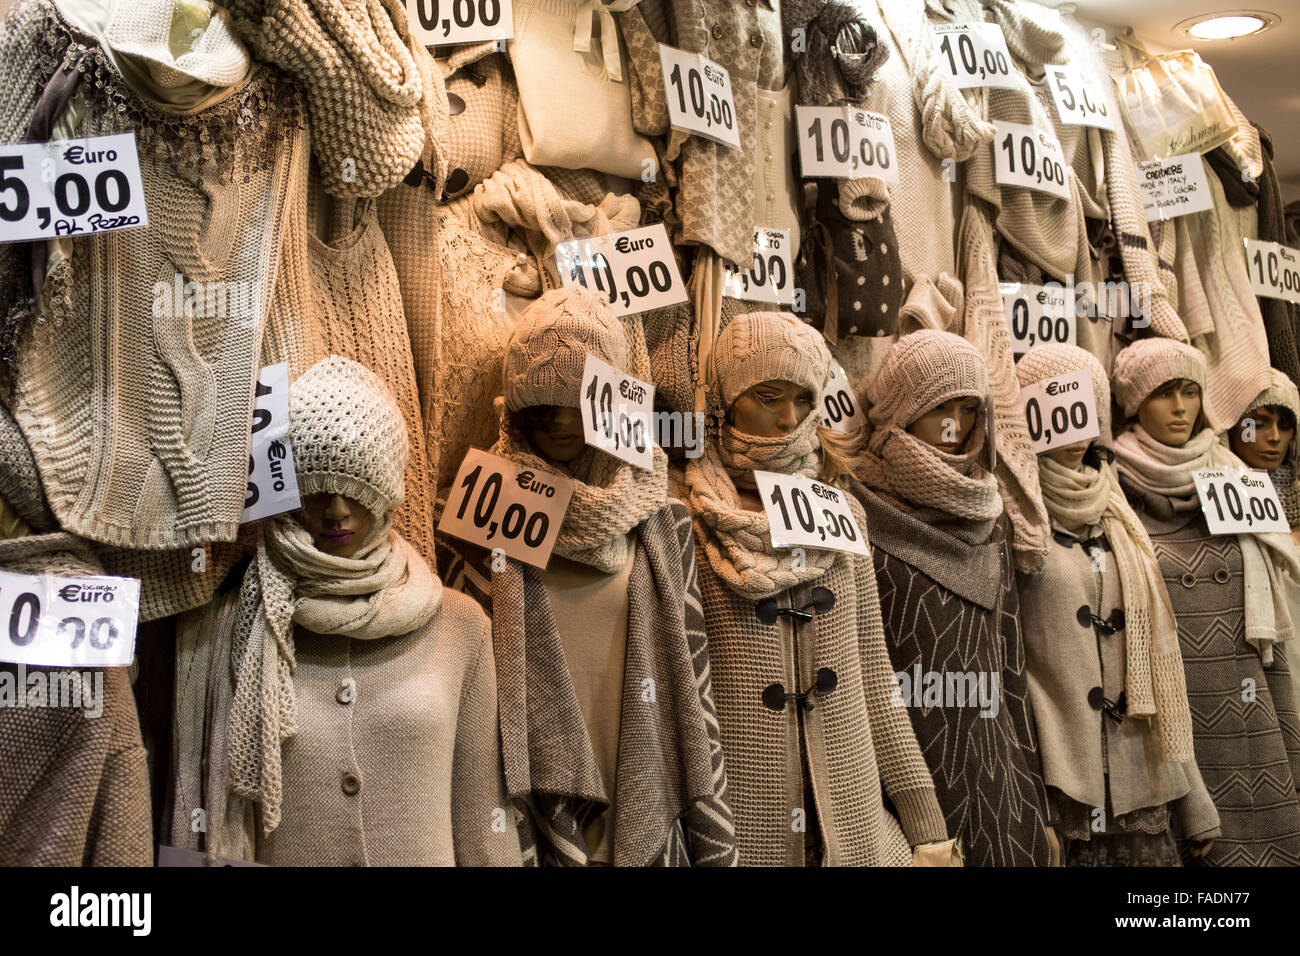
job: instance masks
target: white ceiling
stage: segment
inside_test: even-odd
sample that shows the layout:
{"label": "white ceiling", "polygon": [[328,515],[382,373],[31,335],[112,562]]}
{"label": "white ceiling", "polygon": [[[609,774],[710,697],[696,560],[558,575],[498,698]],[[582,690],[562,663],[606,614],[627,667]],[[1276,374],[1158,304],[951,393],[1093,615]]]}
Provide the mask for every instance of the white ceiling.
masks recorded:
{"label": "white ceiling", "polygon": [[[1300,199],[1300,71],[1297,67],[1300,50],[1300,0],[1248,0],[1235,4],[1218,0],[1075,0],[1078,16],[1114,26],[1132,26],[1136,37],[1154,47],[1169,49],[1194,49],[1213,67],[1223,89],[1249,118],[1263,126],[1273,137],[1276,168],[1287,199]],[[1281,21],[1260,35],[1224,41],[1198,41],[1173,30],[1174,24],[1205,13],[1222,13],[1243,9],[1258,9],[1279,15]],[[1061,6],[1060,0],[1047,0],[1048,6]]]}

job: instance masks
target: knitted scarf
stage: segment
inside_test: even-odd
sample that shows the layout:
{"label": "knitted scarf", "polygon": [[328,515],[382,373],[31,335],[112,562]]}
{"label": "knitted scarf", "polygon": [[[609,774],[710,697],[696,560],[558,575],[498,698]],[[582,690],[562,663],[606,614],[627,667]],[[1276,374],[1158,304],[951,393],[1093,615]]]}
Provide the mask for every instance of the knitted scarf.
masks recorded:
{"label": "knitted scarf", "polygon": [[1297,487],[1297,475],[1294,466],[1288,462],[1269,472],[1272,481],[1277,492],[1289,525],[1293,528],[1300,526],[1300,487]]}
{"label": "knitted scarf", "polygon": [[367,640],[407,634],[430,622],[441,604],[442,585],[423,558],[391,528],[391,517],[380,518],[364,546],[351,558],[328,556],[314,547],[311,536],[292,514],[277,516],[267,524],[253,562],[244,578],[231,655],[234,689],[227,729],[230,764],[229,788],[236,795],[261,804],[263,833],[268,835],[281,821],[281,743],[298,732],[297,709],[293,675],[295,664],[293,629],[295,623],[314,633]]}
{"label": "knitted scarf", "polygon": [[646,472],[595,448],[586,447],[568,467],[543,459],[511,436],[503,413],[500,436],[491,453],[533,469],[555,473],[574,480],[575,486],[553,553],[610,574],[624,567],[629,559],[633,545],[628,533],[667,504],[667,456],[659,447],[654,448],[654,471]]}
{"label": "knitted scarf", "polygon": [[1193,758],[1190,712],[1176,626],[1149,536],[1125,498],[1112,465],[1104,460],[1099,469],[1085,465],[1077,469],[1067,468],[1045,455],[1039,457],[1040,483],[1049,515],[1070,527],[1090,527],[1100,522],[1114,556],[1121,584],[1125,613],[1126,693],[1129,715],[1150,717],[1168,762],[1182,762]]}
{"label": "knitted scarf", "polygon": [[771,543],[770,525],[765,513],[741,508],[737,484],[752,486],[754,469],[817,477],[820,467],[818,416],[810,413],[792,434],[778,438],[761,438],[741,433],[724,423],[716,441],[709,441],[703,456],[687,463],[685,478],[690,491],[687,503],[694,518],[695,533],[713,570],[731,590],[756,600],[778,594],[798,584],[815,581],[834,563],[836,551],[809,548],[799,561],[795,550],[777,549]]}
{"label": "knitted scarf", "polygon": [[[1181,447],[1168,446],[1151,437],[1139,423],[1116,438],[1115,445],[1119,473],[1129,485],[1144,494],[1168,498],[1175,512],[1193,511],[1200,506],[1191,472],[1203,469],[1244,469],[1244,464],[1218,441],[1212,429],[1204,428]],[[1293,626],[1282,576],[1289,575],[1293,582],[1300,582],[1300,560],[1288,534],[1276,533],[1238,534],[1244,565],[1244,606],[1246,638],[1259,652],[1264,665],[1272,663],[1272,644],[1293,638]]]}

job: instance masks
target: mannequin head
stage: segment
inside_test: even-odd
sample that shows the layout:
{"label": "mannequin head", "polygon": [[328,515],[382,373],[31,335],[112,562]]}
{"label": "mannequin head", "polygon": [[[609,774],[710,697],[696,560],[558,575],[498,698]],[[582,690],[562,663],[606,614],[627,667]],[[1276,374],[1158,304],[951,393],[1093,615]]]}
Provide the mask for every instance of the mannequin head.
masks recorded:
{"label": "mannequin head", "polygon": [[1276,469],[1287,460],[1296,431],[1296,418],[1289,409],[1276,405],[1267,405],[1254,408],[1247,412],[1229,432],[1229,443],[1232,451],[1250,467],[1268,471]]}
{"label": "mannequin head", "polygon": [[737,431],[757,437],[778,437],[793,432],[808,416],[831,375],[831,358],[821,333],[788,313],[758,312],[737,316],[719,335],[713,351],[713,376],[709,390],[714,412],[725,411],[728,424]]}
{"label": "mannequin head", "polygon": [[1062,466],[1074,470],[1080,469],[1089,450],[1092,445],[1092,441],[1081,441],[1070,445],[1054,449],[1041,453]]}
{"label": "mannequin head", "polygon": [[1188,379],[1179,378],[1162,383],[1141,402],[1137,414],[1137,420],[1151,437],[1163,444],[1173,447],[1181,447],[1204,426],[1205,422],[1202,412],[1202,387],[1198,382]]}
{"label": "mannequin head", "polygon": [[529,444],[542,457],[554,464],[566,464],[577,458],[586,446],[580,410],[576,407],[552,405],[533,405],[510,414],[510,429],[512,437],[518,442]]}
{"label": "mannequin head", "polygon": [[1078,471],[1086,464],[1097,468],[1102,457],[1109,458],[1111,392],[1106,371],[1094,355],[1077,346],[1061,344],[1050,344],[1033,347],[1017,362],[1016,369],[1018,383],[1022,389],[1040,382],[1077,371],[1086,371],[1092,386],[1093,396],[1093,409],[1098,425],[1099,437],[1040,452],[1040,460],[1046,458],[1065,468]]}
{"label": "mannequin head", "polygon": [[810,388],[787,380],[774,379],[757,383],[749,387],[737,397],[728,410],[727,422],[739,432],[761,438],[775,438],[792,433],[812,411],[817,397]]}
{"label": "mannequin head", "polygon": [[314,546],[321,552],[337,557],[352,557],[368,539],[376,523],[376,516],[355,500],[344,495],[324,492],[303,496],[298,520],[312,536]]}
{"label": "mannequin head", "polygon": [[960,454],[978,418],[982,403],[978,396],[970,395],[952,398],[926,411],[905,428],[908,433],[939,450],[952,454]]}

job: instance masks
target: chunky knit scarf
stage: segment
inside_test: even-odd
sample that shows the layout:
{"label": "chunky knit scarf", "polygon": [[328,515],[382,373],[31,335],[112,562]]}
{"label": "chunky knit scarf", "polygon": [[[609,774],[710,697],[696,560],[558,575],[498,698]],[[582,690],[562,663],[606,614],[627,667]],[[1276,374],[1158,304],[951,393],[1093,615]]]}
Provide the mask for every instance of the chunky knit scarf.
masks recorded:
{"label": "chunky knit scarf", "polygon": [[499,439],[491,453],[533,469],[548,471],[574,480],[576,485],[555,545],[554,553],[610,574],[626,566],[633,545],[628,533],[667,504],[667,458],[662,449],[654,447],[653,472],[637,468],[595,448],[587,447],[568,468],[544,459],[510,436],[504,414]]}
{"label": "chunky knit scarf", "polygon": [[794,59],[801,103],[817,105],[857,104],[867,96],[875,71],[889,56],[889,48],[878,41],[875,27],[864,17],[860,8],[842,0],[792,0],[781,5],[782,18],[787,34],[801,27],[805,33],[805,54]]}
{"label": "chunky knit scarf", "polygon": [[231,790],[235,795],[261,804],[263,833],[268,835],[281,822],[281,745],[298,731],[294,677],[294,623],[314,633],[368,639],[408,634],[432,620],[441,603],[442,585],[423,558],[393,530],[388,515],[381,519],[362,548],[351,558],[329,556],[314,548],[310,533],[290,513],[271,520],[243,582],[231,656],[235,688],[227,728]]}
{"label": "chunky knit scarf", "polygon": [[1100,467],[1067,468],[1045,455],[1039,457],[1040,483],[1049,515],[1070,527],[1091,527],[1100,522],[1114,556],[1121,584],[1125,613],[1126,693],[1129,715],[1150,717],[1168,762],[1192,760],[1191,720],[1176,626],[1149,536],[1125,498],[1112,465],[1103,460]]}
{"label": "chunky knit scarf", "polygon": [[724,423],[716,441],[708,442],[704,455],[687,464],[685,477],[689,490],[688,504],[694,519],[695,532],[713,570],[731,590],[756,600],[777,594],[799,584],[815,581],[833,564],[837,552],[819,549],[806,549],[801,561],[793,548],[778,550],[772,546],[769,522],[764,512],[742,508],[736,486],[753,486],[752,473],[754,469],[817,477],[820,469],[818,417],[810,413],[792,434],[778,438],[761,438],[741,433]]}
{"label": "chunky knit scarf", "polygon": [[1277,492],[1289,525],[1294,529],[1300,525],[1300,489],[1297,485],[1298,476],[1293,465],[1288,462],[1269,472],[1272,481]]}
{"label": "chunky knit scarf", "polygon": [[[1189,511],[1200,508],[1191,472],[1204,469],[1241,469],[1246,467],[1231,451],[1220,443],[1211,428],[1204,428],[1181,447],[1168,446],[1151,437],[1139,423],[1116,438],[1115,445],[1119,473],[1129,485],[1144,494],[1168,498],[1175,511]],[[1295,582],[1300,582],[1300,561],[1288,534],[1279,533],[1237,535],[1242,552],[1245,578],[1244,609],[1247,641],[1256,647],[1266,665],[1272,662],[1272,644],[1292,639],[1293,626],[1282,576],[1287,575]]]}

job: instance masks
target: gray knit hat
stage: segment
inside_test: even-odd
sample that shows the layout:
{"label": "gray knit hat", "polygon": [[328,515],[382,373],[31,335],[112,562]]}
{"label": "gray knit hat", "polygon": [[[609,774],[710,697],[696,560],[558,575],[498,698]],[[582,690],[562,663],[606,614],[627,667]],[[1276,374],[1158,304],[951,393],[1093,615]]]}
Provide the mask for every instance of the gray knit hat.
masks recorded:
{"label": "gray knit hat", "polygon": [[372,371],[350,359],[332,355],[316,363],[291,384],[289,398],[290,437],[300,493],[306,495],[320,493],[340,494],[355,500],[377,517],[399,504],[404,496],[404,474],[409,451],[406,423],[397,402],[382,381]]}
{"label": "gray knit hat", "polygon": [[627,370],[628,348],[622,322],[613,316],[605,299],[581,286],[549,290],[523,312],[508,343],[504,361],[503,388],[507,411],[513,412],[537,405],[579,407],[582,376],[587,355],[591,354],[615,368]]}
{"label": "gray knit hat", "polygon": [[716,399],[724,412],[748,388],[765,381],[782,380],[804,386],[819,395],[832,374],[832,360],[822,334],[793,315],[777,312],[755,312],[738,316],[719,334],[713,350],[713,371]]}
{"label": "gray knit hat", "polygon": [[1098,359],[1089,352],[1077,346],[1064,344],[1037,345],[1028,351],[1016,364],[1016,373],[1021,388],[1060,375],[1085,369],[1089,372],[1094,392],[1095,412],[1098,418],[1100,433],[1098,440],[1108,448],[1112,443],[1110,424],[1110,387],[1104,369]]}
{"label": "gray knit hat", "polygon": [[1173,380],[1184,379],[1196,382],[1202,389],[1202,413],[1207,420],[1213,420],[1208,410],[1208,398],[1206,394],[1207,368],[1204,356],[1194,347],[1169,338],[1154,337],[1141,339],[1127,346],[1116,355],[1113,366],[1112,385],[1116,401],[1126,420],[1133,418],[1144,400],[1165,383]]}

